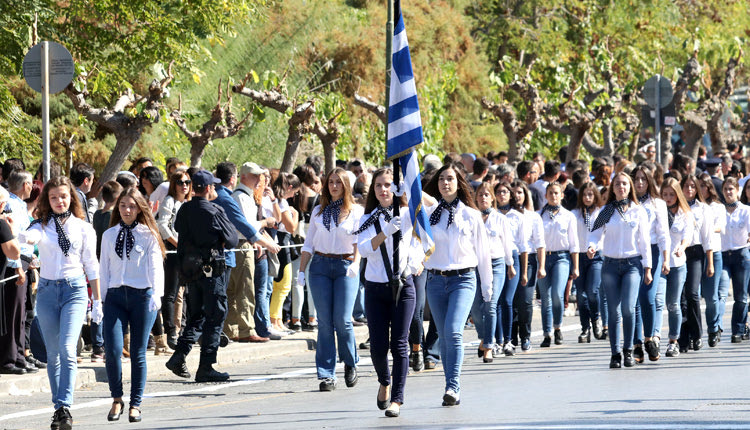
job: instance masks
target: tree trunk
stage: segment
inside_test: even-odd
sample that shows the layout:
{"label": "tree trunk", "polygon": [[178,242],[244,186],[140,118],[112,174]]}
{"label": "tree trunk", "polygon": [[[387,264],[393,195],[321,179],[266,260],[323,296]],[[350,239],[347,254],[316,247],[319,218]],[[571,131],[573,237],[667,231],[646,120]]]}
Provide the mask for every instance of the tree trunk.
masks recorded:
{"label": "tree trunk", "polygon": [[212,141],[209,139],[197,139],[191,142],[191,147],[190,151],[191,157],[191,161],[190,165],[194,167],[201,167],[202,159],[205,149]]}
{"label": "tree trunk", "polygon": [[290,126],[290,130],[288,140],[287,140],[280,171],[289,173],[292,171],[297,158],[299,143],[301,139],[301,135],[298,131],[293,133]]}
{"label": "tree trunk", "polygon": [[566,158],[566,162],[568,162],[579,158],[581,146],[583,142],[584,137],[590,127],[583,125],[573,126],[571,128],[572,132],[570,136],[569,141]]}
{"label": "tree trunk", "polygon": [[136,132],[126,132],[115,133],[116,140],[116,144],[114,149],[99,178],[99,183],[103,184],[116,178],[117,172],[121,170],[123,164],[134,147],[141,135],[140,131]]}

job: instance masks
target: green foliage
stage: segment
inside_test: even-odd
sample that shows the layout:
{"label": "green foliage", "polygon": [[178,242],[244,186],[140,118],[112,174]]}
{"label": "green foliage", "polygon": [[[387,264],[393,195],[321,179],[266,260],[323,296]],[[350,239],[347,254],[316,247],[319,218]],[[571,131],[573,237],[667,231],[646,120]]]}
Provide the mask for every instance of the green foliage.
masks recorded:
{"label": "green foliage", "polygon": [[5,159],[9,157],[18,157],[28,161],[39,157],[41,150],[41,140],[40,136],[33,134],[23,125],[31,119],[20,108],[17,104],[9,88],[9,84],[5,79],[0,79],[0,159]]}

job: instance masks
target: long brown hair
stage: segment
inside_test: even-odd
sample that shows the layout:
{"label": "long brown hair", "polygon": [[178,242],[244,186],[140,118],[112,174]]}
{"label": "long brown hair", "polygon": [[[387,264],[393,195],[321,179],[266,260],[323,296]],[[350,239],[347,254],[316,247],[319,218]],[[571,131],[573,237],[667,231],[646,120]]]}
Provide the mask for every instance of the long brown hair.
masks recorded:
{"label": "long brown hair", "polygon": [[490,208],[497,208],[497,203],[494,191],[492,185],[488,182],[482,182],[477,188],[474,193],[474,200],[476,205],[476,200],[481,191],[485,191],[490,194],[491,198]]}
{"label": "long brown hair", "polygon": [[46,225],[48,216],[52,214],[53,211],[49,202],[49,193],[52,188],[67,186],[70,194],[70,202],[69,209],[73,216],[85,220],[84,210],[75,188],[70,179],[64,176],[59,176],[49,180],[44,186],[41,193],[37,209],[37,213],[42,222]]}
{"label": "long brown hair", "polygon": [[662,198],[659,192],[654,178],[654,174],[652,170],[651,170],[643,164],[639,165],[631,171],[630,176],[634,185],[637,173],[640,172],[645,176],[647,184],[647,193],[649,193],[652,199]]}
{"label": "long brown hair", "polygon": [[[614,175],[611,181],[611,184],[614,184],[615,179],[620,176],[625,177],[629,183],[630,189],[627,197],[631,200],[636,204],[639,204],[634,185],[633,180],[628,174],[622,172]],[[606,203],[609,203],[617,200],[617,199],[613,190],[614,186],[609,186],[607,192]]]}
{"label": "long brown hair", "polygon": [[[695,199],[701,202],[706,202],[700,192],[700,183],[698,179],[695,175],[691,174],[686,174],[682,179],[680,183],[681,187],[684,188],[688,181],[692,181],[695,187],[695,193],[696,191]],[[686,200],[688,198],[685,196]]]}
{"label": "long brown hair", "polygon": [[126,189],[121,193],[116,202],[110,220],[110,228],[119,224],[122,219],[119,209],[119,204],[124,197],[129,197],[134,200],[139,211],[136,221],[147,226],[155,238],[160,247],[163,259],[166,255],[166,250],[159,234],[157,225],[148,202],[142,194],[135,187],[131,187]]}
{"label": "long brown hair", "polygon": [[511,184],[511,188],[521,188],[524,193],[524,201],[522,205],[517,202],[518,209],[520,208],[519,212],[523,213],[525,211],[533,211],[533,205],[532,196],[530,191],[528,187],[524,181],[520,179],[515,179]]}
{"label": "long brown hair", "polygon": [[600,193],[596,184],[592,182],[585,182],[580,188],[578,192],[577,204],[576,208],[582,209],[586,207],[583,203],[583,195],[585,191],[590,190],[594,193],[594,206],[598,207],[602,206],[602,198]]}
{"label": "long brown hair", "polygon": [[705,186],[708,194],[708,198],[703,200],[705,203],[710,204],[716,202],[721,203],[721,199],[719,196],[719,194],[714,186],[709,174],[703,172],[698,178],[697,186],[699,187],[698,192],[700,195],[700,186],[703,185]]}
{"label": "long brown hair", "polygon": [[[379,204],[375,190],[375,181],[380,175],[390,174],[393,178],[393,170],[389,167],[381,167],[373,173],[371,184],[366,199],[364,214],[368,214],[374,210]],[[394,195],[393,197],[394,203],[398,202],[399,206],[403,207],[407,206],[407,202],[405,194],[399,197]]]}
{"label": "long brown hair", "polygon": [[424,191],[439,200],[442,196],[439,190],[439,179],[441,174],[448,169],[452,169],[456,175],[457,183],[457,198],[467,206],[476,209],[476,205],[474,201],[472,189],[462,174],[462,170],[457,163],[449,163],[442,166],[434,175],[424,188]]}
{"label": "long brown hair", "polygon": [[182,181],[183,176],[187,176],[187,177],[191,182],[188,187],[185,197],[185,201],[189,201],[191,197],[192,185],[192,181],[190,176],[184,171],[180,171],[172,174],[170,178],[169,184],[168,195],[176,199],[177,195],[178,182]]}
{"label": "long brown hair", "polygon": [[332,197],[328,185],[329,180],[332,175],[337,175],[343,185],[343,203],[341,207],[341,211],[350,212],[353,205],[355,204],[352,193],[352,188],[345,170],[343,168],[337,167],[329,172],[325,177],[323,181],[320,197],[320,206],[318,214],[321,214],[324,209],[332,202]]}
{"label": "long brown hair", "polygon": [[683,193],[682,188],[678,180],[672,177],[668,177],[662,184],[662,194],[665,188],[671,188],[676,195],[677,203],[680,209],[686,214],[690,212],[691,210]]}

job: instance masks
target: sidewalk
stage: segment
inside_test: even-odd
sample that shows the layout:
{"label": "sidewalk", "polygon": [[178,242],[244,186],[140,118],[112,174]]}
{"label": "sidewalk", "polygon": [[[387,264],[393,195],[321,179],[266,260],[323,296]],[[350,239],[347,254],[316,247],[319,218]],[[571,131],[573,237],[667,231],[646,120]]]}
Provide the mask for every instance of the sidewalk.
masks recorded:
{"label": "sidewalk", "polygon": [[[219,348],[217,369],[221,371],[228,371],[231,375],[231,367],[237,364],[252,362],[284,355],[297,354],[315,350],[317,331],[309,332],[301,331],[291,335],[287,336],[278,341],[271,341],[264,343],[230,343],[226,348]],[[49,392],[49,384],[46,369],[40,369],[38,373],[23,375],[0,375],[0,397],[8,395],[29,395],[35,392]],[[107,382],[105,363],[91,363],[90,358],[90,352],[83,352],[83,362],[79,364],[75,387],[76,389],[99,382]],[[165,367],[165,363],[169,359],[170,355],[155,356],[153,351],[147,351],[148,378],[169,377],[180,379]],[[198,366],[199,358],[199,346],[196,345],[191,353],[187,358],[187,365],[193,375]],[[367,340],[368,330],[366,326],[354,327],[357,345]],[[122,367],[123,375],[123,380],[130,380],[130,365],[124,363]]]}

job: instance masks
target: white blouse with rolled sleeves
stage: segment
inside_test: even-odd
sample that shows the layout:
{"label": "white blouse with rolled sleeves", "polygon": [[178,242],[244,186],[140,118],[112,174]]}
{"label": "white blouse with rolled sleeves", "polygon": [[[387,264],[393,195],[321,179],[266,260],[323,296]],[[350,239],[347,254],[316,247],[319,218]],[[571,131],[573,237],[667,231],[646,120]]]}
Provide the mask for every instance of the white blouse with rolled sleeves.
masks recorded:
{"label": "white blouse with rolled sleeves", "polygon": [[721,235],[722,251],[737,250],[748,246],[748,233],[750,230],[750,207],[739,202],[737,207],[732,213],[726,212],[726,225],[725,232]]}
{"label": "white blouse with rolled sleeves", "polygon": [[[415,274],[423,263],[425,256],[421,243],[413,236],[413,230],[407,206],[401,209],[402,235],[399,250],[399,266],[403,272],[404,276]],[[368,259],[365,271],[365,279],[372,282],[381,283],[389,282],[379,245],[374,251],[372,247],[372,241],[377,235],[375,226],[372,225],[358,235],[358,250],[363,258]],[[389,235],[384,242],[391,267],[392,269],[393,247],[393,235]],[[379,214],[379,218],[381,229],[387,224],[383,215]],[[361,217],[362,223],[369,218],[370,214],[366,214]],[[358,227],[362,225],[360,221]]]}
{"label": "white blouse with rolled sleeves", "polygon": [[575,218],[571,212],[561,206],[556,215],[552,216],[549,210],[542,215],[540,215],[543,223],[546,251],[552,252],[565,251],[572,253],[577,253],[579,247],[578,243],[577,222]]}
{"label": "white blouse with rolled sleeves", "polygon": [[318,252],[329,254],[350,254],[354,252],[354,246],[357,242],[357,236],[351,234],[358,229],[364,210],[363,206],[353,205],[346,219],[340,220],[338,227],[331,218],[330,227],[330,231],[324,226],[320,205],[317,205],[313,210],[308,232],[303,246],[301,251],[311,253]]}
{"label": "white blouse with rolled sleeves", "polygon": [[96,256],[96,234],[92,225],[72,215],[67,218],[62,227],[71,244],[69,255],[65,256],[58,242],[58,236],[54,220],[50,219],[46,225],[39,223],[30,226],[28,230],[18,237],[19,239],[31,244],[38,244],[39,256],[41,262],[40,277],[44,279],[53,280],[76,278],[85,274],[89,280],[99,279],[99,263]]}
{"label": "white blouse with rolled sleeves", "polygon": [[[582,253],[586,253],[588,249],[588,243],[589,229],[586,225],[582,209],[577,208],[571,211],[576,219],[577,224],[578,244],[579,244],[577,252]],[[600,207],[592,209],[590,216],[590,226],[592,226],[601,210],[601,208]],[[601,242],[596,244],[595,249],[601,249]]]}
{"label": "white blouse with rolled sleeves", "polygon": [[545,248],[546,246],[544,232],[544,228],[542,220],[538,213],[530,210],[525,210],[521,216],[523,220],[524,237],[527,239],[523,249],[519,252],[526,252],[530,254],[535,254],[539,248]]}
{"label": "white blouse with rolled sleeves", "polygon": [[[484,300],[489,301],[492,295],[492,282],[493,278],[488,236],[480,212],[467,206],[463,202],[459,202],[455,210],[453,223],[449,226],[447,225],[448,211],[443,209],[439,222],[431,227],[435,246],[435,250],[425,264],[425,268],[429,270],[456,270],[477,267]],[[424,207],[428,217],[436,210],[439,204]]]}
{"label": "white blouse with rolled sleeves", "polygon": [[102,302],[105,302],[108,289],[117,288],[124,285],[134,288],[143,289],[153,288],[152,296],[156,300],[160,300],[164,291],[164,260],[162,256],[160,246],[154,233],[145,224],[138,224],[132,231],[135,242],[128,258],[124,248],[122,258],[117,255],[115,248],[117,237],[121,229],[119,224],[105,231],[102,237],[101,254],[101,272],[100,285]]}
{"label": "white blouse with rolled sleeves", "polygon": [[490,256],[492,260],[499,259],[503,259],[506,265],[513,265],[513,260],[512,256],[513,248],[509,224],[506,216],[496,210],[492,210],[485,221],[484,224],[489,241],[490,251]]}
{"label": "white blouse with rolled sleeves", "polygon": [[597,245],[602,244],[601,252],[604,257],[622,259],[640,256],[643,268],[651,267],[651,241],[649,237],[650,225],[648,214],[642,206],[631,202],[628,209],[621,215],[617,210],[603,227],[591,232],[588,236],[588,247],[598,250]]}
{"label": "white blouse with rolled sleeves", "polygon": [[512,251],[515,251],[519,253],[528,252],[526,248],[529,240],[526,236],[527,231],[522,224],[524,224],[523,215],[515,209],[510,209],[505,215],[512,236],[511,247]]}
{"label": "white blouse with rolled sleeves", "polygon": [[686,263],[686,257],[684,249],[682,251],[679,256],[674,252],[683,240],[687,240],[688,244],[692,239],[695,228],[695,221],[692,212],[685,213],[682,209],[679,209],[675,215],[673,223],[669,230],[670,232],[670,241],[671,247],[669,253],[669,267],[680,267]]}
{"label": "white blouse with rolled sleeves", "polygon": [[670,249],[668,219],[666,203],[661,199],[656,199],[652,197],[645,201],[642,205],[648,216],[650,226],[649,235],[652,244],[657,244],[661,252]]}
{"label": "white blouse with rolled sleeves", "polygon": [[709,224],[710,234],[710,249],[714,252],[722,252],[722,235],[726,232],[727,214],[725,206],[719,202],[714,202],[709,205],[711,210],[712,220]]}
{"label": "white blouse with rolled sleeves", "polygon": [[182,202],[175,199],[171,196],[167,195],[161,202],[158,209],[156,220],[160,235],[163,240],[166,241],[170,238],[173,238],[176,242],[178,239],[178,234],[174,228],[174,220],[178,211],[182,204]]}
{"label": "white blouse with rolled sleeves", "polygon": [[689,246],[701,245],[704,251],[708,251],[711,250],[711,233],[712,223],[714,216],[711,208],[706,204],[697,200],[696,203],[690,208],[695,221],[695,227]]}

